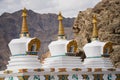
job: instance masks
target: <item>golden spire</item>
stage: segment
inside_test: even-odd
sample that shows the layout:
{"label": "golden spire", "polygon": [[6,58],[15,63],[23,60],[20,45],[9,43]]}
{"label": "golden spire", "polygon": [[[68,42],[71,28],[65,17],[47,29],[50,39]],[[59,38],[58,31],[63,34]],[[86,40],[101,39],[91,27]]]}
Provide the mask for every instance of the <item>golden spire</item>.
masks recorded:
{"label": "golden spire", "polygon": [[22,23],[22,27],[20,37],[29,37],[28,27],[26,18],[27,16],[27,11],[25,7],[22,12],[22,16],[23,18]]}
{"label": "golden spire", "polygon": [[62,37],[61,38],[65,37],[63,24],[62,23],[63,18],[61,13],[60,11],[58,16],[59,24],[59,28],[58,33],[58,37]]}
{"label": "golden spire", "polygon": [[60,11],[58,16],[59,24],[59,30],[58,35],[64,35],[64,28],[62,22],[63,18],[61,13]]}
{"label": "golden spire", "polygon": [[97,26],[97,22],[96,15],[93,15],[93,29],[92,38],[94,39],[98,39],[98,33]]}

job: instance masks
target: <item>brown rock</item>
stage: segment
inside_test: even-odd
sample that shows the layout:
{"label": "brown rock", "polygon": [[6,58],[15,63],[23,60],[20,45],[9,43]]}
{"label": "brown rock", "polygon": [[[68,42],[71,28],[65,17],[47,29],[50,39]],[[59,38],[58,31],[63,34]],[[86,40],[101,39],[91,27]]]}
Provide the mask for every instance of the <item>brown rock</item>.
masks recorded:
{"label": "brown rock", "polygon": [[41,54],[40,60],[43,64],[43,62],[45,58],[49,58],[51,55],[50,51],[46,52],[48,53]]}

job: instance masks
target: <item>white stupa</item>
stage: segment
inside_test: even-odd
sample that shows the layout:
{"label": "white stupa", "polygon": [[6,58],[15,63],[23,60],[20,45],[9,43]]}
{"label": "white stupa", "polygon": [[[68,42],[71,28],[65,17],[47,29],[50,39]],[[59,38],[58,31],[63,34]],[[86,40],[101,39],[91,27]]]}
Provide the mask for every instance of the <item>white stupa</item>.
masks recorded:
{"label": "white stupa", "polygon": [[[0,71],[0,80],[118,80],[120,79],[119,74],[120,76],[120,69],[118,68],[112,68],[113,65],[111,63],[109,59],[110,58],[102,57],[101,56],[101,55],[106,56],[108,56],[109,51],[111,51],[111,43],[104,43],[99,41],[97,35],[91,43],[85,45],[84,50],[87,57],[84,62],[84,64],[83,66],[80,57],[70,56],[73,55],[77,50],[77,43],[75,40],[71,40],[69,41],[65,39],[64,29],[62,25],[62,17],[61,12],[58,17],[59,23],[59,31],[58,40],[56,41],[51,42],[49,46],[49,49],[52,56],[48,58],[45,59],[44,64],[41,65],[38,59],[37,54],[38,51],[40,47],[40,40],[36,38],[30,38],[29,36],[28,29],[26,21],[26,9],[24,9],[23,12],[23,22],[22,26],[21,37],[18,39],[13,39],[9,44],[10,50],[12,55],[10,58],[9,64],[7,66],[7,70],[3,71]],[[94,25],[95,33],[97,33],[96,28],[96,19]]]}
{"label": "white stupa", "polygon": [[66,53],[70,52],[68,53],[72,52],[70,51],[76,52],[77,48],[77,42],[74,40],[67,40],[65,37],[64,28],[62,22],[63,18],[61,14],[62,13],[59,13],[58,18],[59,22],[58,39],[57,41],[52,41],[49,45],[49,47],[48,45],[51,55],[51,57],[47,58],[44,60],[44,64],[41,66],[44,68],[74,68],[78,67],[76,68],[81,68],[83,67],[82,64],[80,57],[66,56]]}
{"label": "white stupa", "polygon": [[111,62],[111,61],[108,56],[109,56],[109,54],[112,50],[112,43],[110,42],[100,42],[98,38],[97,23],[96,17],[94,14],[93,19],[93,27],[94,25],[93,29],[92,42],[91,43],[87,43],[83,48],[85,52],[87,58],[84,60],[84,64],[85,66],[91,68],[89,67],[94,68],[112,68],[113,66]]}
{"label": "white stupa", "polygon": [[40,68],[41,66],[40,61],[38,59],[37,53],[38,53],[40,46],[40,40],[36,38],[30,38],[29,35],[27,23],[26,16],[27,18],[27,13],[25,7],[22,14],[23,19],[22,26],[21,35],[20,33],[20,38],[11,40],[10,44],[9,42],[9,46],[12,56],[10,57],[10,61],[8,62],[9,64],[7,66],[7,70],[11,70],[12,71],[22,69],[33,69]]}

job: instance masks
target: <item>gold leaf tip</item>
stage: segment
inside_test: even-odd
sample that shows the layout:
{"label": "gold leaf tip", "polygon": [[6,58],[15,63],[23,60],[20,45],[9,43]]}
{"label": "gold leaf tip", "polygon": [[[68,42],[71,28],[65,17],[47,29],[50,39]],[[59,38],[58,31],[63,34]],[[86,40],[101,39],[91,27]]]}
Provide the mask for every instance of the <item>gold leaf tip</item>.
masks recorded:
{"label": "gold leaf tip", "polygon": [[62,15],[61,10],[58,15],[58,20],[63,20],[63,19]]}
{"label": "gold leaf tip", "polygon": [[93,23],[97,23],[97,19],[95,13],[93,16]]}
{"label": "gold leaf tip", "polygon": [[24,6],[24,9],[22,11],[22,15],[23,17],[27,16],[27,10]]}

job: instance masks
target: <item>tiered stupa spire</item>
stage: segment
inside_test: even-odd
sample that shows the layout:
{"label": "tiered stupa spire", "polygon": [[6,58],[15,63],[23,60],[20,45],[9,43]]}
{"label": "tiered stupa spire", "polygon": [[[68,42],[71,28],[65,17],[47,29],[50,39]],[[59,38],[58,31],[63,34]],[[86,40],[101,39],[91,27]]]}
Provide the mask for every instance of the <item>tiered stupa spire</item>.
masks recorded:
{"label": "tiered stupa spire", "polygon": [[92,40],[97,40],[98,39],[98,35],[97,24],[97,20],[96,15],[93,15],[93,31],[92,36]]}
{"label": "tiered stupa spire", "polygon": [[[41,64],[39,60],[38,59],[37,53],[38,53],[40,46],[40,40],[37,38],[36,37],[34,38],[29,37],[29,35],[27,23],[26,16],[27,18],[27,11],[24,7],[22,14],[23,19],[21,32],[20,37],[22,38],[12,39],[8,45],[10,49],[11,53],[10,60],[8,63],[9,63],[7,66],[7,70],[16,71],[20,71],[22,69],[26,69],[24,70],[31,69],[37,69],[41,67]],[[19,79],[15,79],[13,80],[17,80]],[[21,80],[20,78],[19,80]],[[27,80],[29,80],[28,78]]]}
{"label": "tiered stupa spire", "polygon": [[64,39],[65,37],[64,29],[62,21],[63,19],[63,17],[60,11],[58,17],[59,22],[59,26],[58,33],[58,39]]}
{"label": "tiered stupa spire", "polygon": [[22,23],[22,27],[20,37],[29,37],[29,34],[27,22],[26,16],[27,18],[27,11],[25,7],[22,12],[22,16],[23,18]]}
{"label": "tiered stupa spire", "polygon": [[84,67],[91,68],[113,68],[113,64],[111,62],[110,58],[102,57],[103,56],[108,56],[108,53],[109,55],[112,47],[111,43],[106,42],[102,42],[98,40],[98,36],[97,23],[96,15],[93,15],[93,21],[92,19],[93,25],[93,29],[92,38],[92,42],[88,43],[83,47],[86,57],[86,59],[84,59],[84,63],[82,63],[86,66]]}

